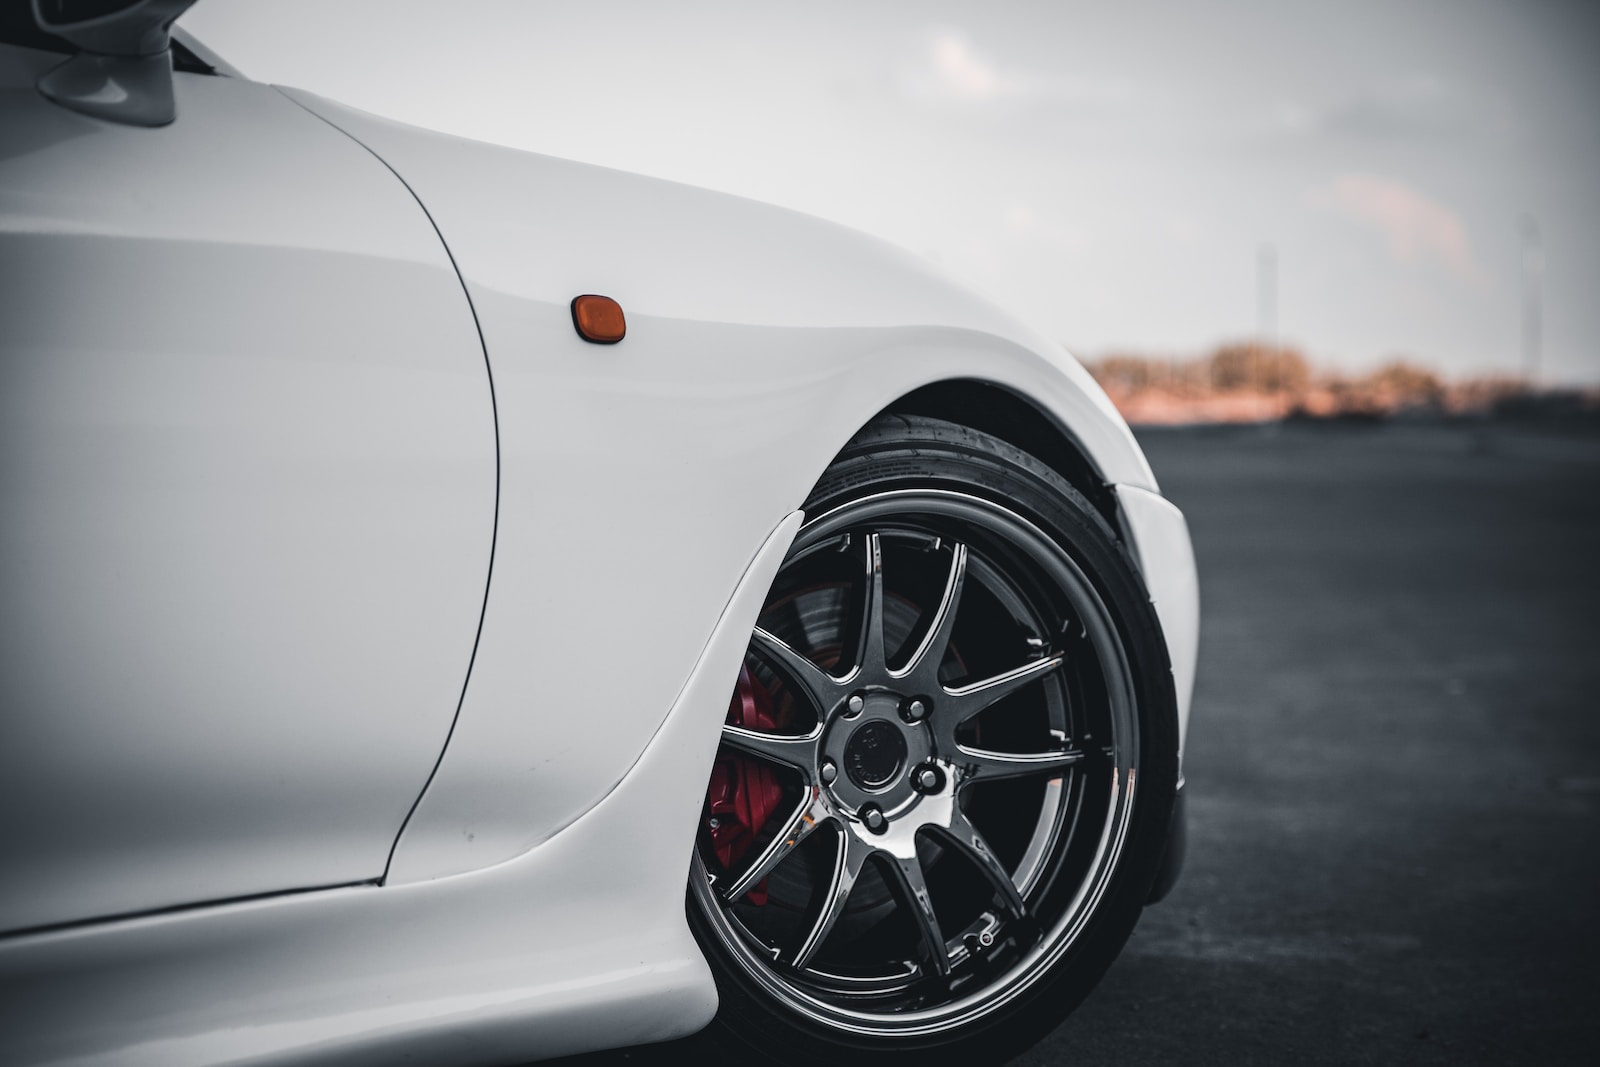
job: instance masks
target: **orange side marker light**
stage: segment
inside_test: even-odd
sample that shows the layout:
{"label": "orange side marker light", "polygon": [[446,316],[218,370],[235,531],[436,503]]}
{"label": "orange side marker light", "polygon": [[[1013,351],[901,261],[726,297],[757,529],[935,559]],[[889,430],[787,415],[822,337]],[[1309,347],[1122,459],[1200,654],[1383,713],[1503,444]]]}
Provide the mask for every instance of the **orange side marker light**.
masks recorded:
{"label": "orange side marker light", "polygon": [[622,309],[616,301],[608,297],[597,295],[581,295],[573,299],[571,306],[572,319],[577,333],[586,340],[598,344],[615,344],[624,338],[626,331],[625,317]]}

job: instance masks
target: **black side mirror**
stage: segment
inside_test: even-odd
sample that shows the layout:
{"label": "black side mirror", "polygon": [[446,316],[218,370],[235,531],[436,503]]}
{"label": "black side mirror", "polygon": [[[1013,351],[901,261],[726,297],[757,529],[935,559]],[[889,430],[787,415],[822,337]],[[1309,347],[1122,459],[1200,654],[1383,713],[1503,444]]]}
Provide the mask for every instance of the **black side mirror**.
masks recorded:
{"label": "black side mirror", "polygon": [[161,126],[172,122],[176,116],[170,48],[171,25],[195,0],[32,0],[34,19],[40,29],[77,45],[82,51],[41,77],[36,85],[43,96],[61,106],[108,121],[141,126]]}

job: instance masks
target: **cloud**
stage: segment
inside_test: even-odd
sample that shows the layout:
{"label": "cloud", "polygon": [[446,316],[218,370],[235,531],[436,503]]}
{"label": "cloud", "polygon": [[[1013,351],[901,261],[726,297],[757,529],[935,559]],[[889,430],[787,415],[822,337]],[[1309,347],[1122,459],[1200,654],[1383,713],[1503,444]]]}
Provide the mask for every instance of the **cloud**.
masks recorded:
{"label": "cloud", "polygon": [[1459,276],[1471,280],[1479,280],[1483,275],[1472,253],[1464,224],[1456,214],[1408,185],[1392,179],[1367,174],[1347,174],[1339,177],[1315,198],[1348,217],[1376,228],[1385,238],[1390,254],[1401,262],[1435,259]]}
{"label": "cloud", "polygon": [[963,34],[958,31],[944,30],[935,33],[931,42],[930,55],[932,69],[940,86],[952,95],[968,99],[981,100],[991,99],[1001,92],[1002,87],[1000,78],[991,65],[975,52]]}
{"label": "cloud", "polygon": [[1514,127],[1510,106],[1488,87],[1458,85],[1419,73],[1366,84],[1332,101],[1314,103],[1301,99],[1281,99],[1264,110],[1253,111],[1244,126],[1255,132],[1298,138],[1321,136],[1372,142],[1404,142],[1409,145],[1429,144],[1436,149],[1440,143],[1502,138]]}
{"label": "cloud", "polygon": [[901,89],[914,98],[972,105],[1045,104],[1091,112],[1118,111],[1149,98],[1149,91],[1122,81],[1070,77],[1057,72],[1006,67],[975,47],[967,33],[958,28],[942,27],[928,32],[924,47],[914,64],[901,69]]}
{"label": "cloud", "polygon": [[1475,99],[1455,87],[1425,75],[1412,75],[1368,87],[1364,92],[1327,111],[1323,124],[1329,131],[1367,137],[1414,139],[1418,137],[1459,135],[1497,124],[1499,108],[1491,101]]}

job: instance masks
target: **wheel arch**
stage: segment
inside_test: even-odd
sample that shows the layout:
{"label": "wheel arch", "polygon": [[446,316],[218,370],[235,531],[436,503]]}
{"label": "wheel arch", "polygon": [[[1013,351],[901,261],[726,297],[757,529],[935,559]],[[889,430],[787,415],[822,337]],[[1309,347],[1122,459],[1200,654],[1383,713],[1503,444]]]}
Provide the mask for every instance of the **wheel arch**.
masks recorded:
{"label": "wheel arch", "polygon": [[996,437],[1046,464],[1087,498],[1121,540],[1156,607],[1166,643],[1178,708],[1180,752],[1185,748],[1197,666],[1200,605],[1196,563],[1183,513],[1153,490],[1114,483],[1104,476],[1091,451],[1045,403],[1000,382],[959,376],[929,383],[908,391],[883,408],[877,415],[920,415],[947,420]]}
{"label": "wheel arch", "polygon": [[972,378],[955,378],[929,383],[904,394],[881,410],[878,415],[919,415],[943,419],[991,435],[1035,457],[1064,478],[1093,504],[1114,530],[1120,529],[1115,491],[1077,438],[1041,405],[1003,384]]}

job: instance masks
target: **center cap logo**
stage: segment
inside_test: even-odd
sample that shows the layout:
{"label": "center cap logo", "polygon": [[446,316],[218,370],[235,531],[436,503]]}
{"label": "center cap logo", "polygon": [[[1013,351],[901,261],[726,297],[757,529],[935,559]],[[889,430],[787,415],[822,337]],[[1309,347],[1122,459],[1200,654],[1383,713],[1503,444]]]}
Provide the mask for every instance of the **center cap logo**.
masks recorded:
{"label": "center cap logo", "polygon": [[867,790],[879,788],[895,778],[905,763],[908,751],[906,741],[901,731],[889,722],[874,720],[862,726],[850,737],[844,753],[845,768],[850,779],[860,788]]}

